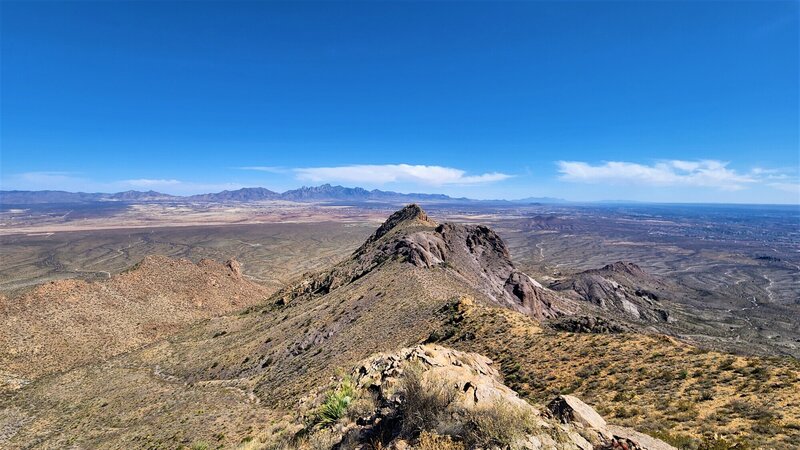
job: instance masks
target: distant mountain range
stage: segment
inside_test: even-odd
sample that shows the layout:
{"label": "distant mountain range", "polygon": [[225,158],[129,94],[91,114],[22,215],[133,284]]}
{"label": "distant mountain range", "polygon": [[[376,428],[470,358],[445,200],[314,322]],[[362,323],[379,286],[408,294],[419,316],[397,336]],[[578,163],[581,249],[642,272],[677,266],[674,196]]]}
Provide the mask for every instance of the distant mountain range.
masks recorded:
{"label": "distant mountain range", "polygon": [[462,197],[456,198],[441,194],[411,193],[406,194],[391,191],[369,190],[358,187],[347,187],[325,184],[320,186],[299,188],[279,193],[261,187],[243,188],[237,190],[187,196],[177,196],[151,191],[128,191],[116,193],[88,193],[45,190],[41,191],[0,191],[0,204],[15,205],[59,203],[83,203],[116,201],[123,202],[157,202],[188,201],[218,203],[231,202],[248,202],[272,200],[281,200],[299,202],[454,202],[549,203],[564,203],[564,200],[544,197],[540,198],[532,197],[514,201],[498,200],[487,201],[470,199]]}

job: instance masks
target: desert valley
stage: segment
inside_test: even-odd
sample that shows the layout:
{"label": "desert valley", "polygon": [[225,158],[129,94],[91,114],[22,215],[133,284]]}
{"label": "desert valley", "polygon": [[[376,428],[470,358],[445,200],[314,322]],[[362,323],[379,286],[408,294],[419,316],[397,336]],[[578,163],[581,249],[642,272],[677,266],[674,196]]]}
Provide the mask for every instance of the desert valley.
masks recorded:
{"label": "desert valley", "polygon": [[443,198],[351,199],[342,194],[344,188],[324,186],[314,199],[163,199],[13,203],[13,195],[4,192],[2,237],[2,316],[0,446],[28,448],[408,448],[510,447],[515,448],[710,448],[793,448],[800,436],[798,381],[800,355],[797,210],[789,207],[713,207],[482,202]]}

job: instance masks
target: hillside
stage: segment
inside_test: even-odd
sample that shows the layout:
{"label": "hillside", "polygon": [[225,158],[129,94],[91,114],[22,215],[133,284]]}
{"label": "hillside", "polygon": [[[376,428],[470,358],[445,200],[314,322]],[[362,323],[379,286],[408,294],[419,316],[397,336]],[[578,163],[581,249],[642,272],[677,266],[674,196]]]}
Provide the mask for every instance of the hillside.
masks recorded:
{"label": "hillside", "polygon": [[434,333],[432,341],[459,349],[477,352],[499,362],[507,384],[533,403],[545,401],[555,393],[572,394],[593,405],[609,420],[660,437],[681,448],[696,448],[701,445],[711,446],[720,437],[718,448],[736,444],[736,448],[760,448],[793,449],[800,440],[800,392],[796,389],[800,374],[800,364],[796,359],[744,357],[700,349],[663,335],[634,333],[574,333],[553,331],[527,320],[522,320],[507,310],[482,306],[468,299],[453,301],[445,327]]}
{"label": "hillside", "polygon": [[196,321],[235,311],[265,300],[269,295],[269,290],[242,277],[239,263],[233,259],[224,264],[205,259],[196,264],[184,259],[172,259],[160,256],[148,256],[130,270],[103,281],[59,280],[42,285],[18,297],[0,299],[0,364],[7,378],[15,384],[53,372],[63,371],[83,364],[99,361],[161,339]]}
{"label": "hillside", "polygon": [[[652,433],[685,448],[739,441],[769,448],[791,448],[798,438],[800,395],[795,388],[799,370],[795,360],[732,357],[694,348],[663,336],[632,333],[582,334],[554,331],[541,322],[581,314],[581,301],[563,297],[514,268],[502,239],[482,225],[437,224],[414,204],[395,213],[347,259],[328,269],[305,276],[261,303],[234,314],[206,320],[133,352],[40,378],[0,399],[0,445],[15,448],[212,448],[397,448],[463,448],[474,445],[509,445],[516,448],[618,448],[672,448],[638,432]],[[440,405],[431,413],[411,409],[414,392],[438,392],[431,367],[447,367],[446,360],[455,367],[445,371],[462,393],[446,390],[418,404]],[[392,368],[375,383],[363,379],[385,360],[422,364],[420,378],[409,378]],[[471,401],[484,405],[480,414],[462,401],[471,386],[489,386],[493,394],[483,397],[477,387]],[[589,407],[556,395],[573,392],[615,424],[607,426]],[[564,402],[581,411],[565,414]],[[442,345],[413,351],[421,343]],[[512,389],[531,402],[522,404]],[[389,402],[376,409],[370,401]],[[714,441],[717,429],[726,441]],[[489,431],[514,430],[513,435]]]}

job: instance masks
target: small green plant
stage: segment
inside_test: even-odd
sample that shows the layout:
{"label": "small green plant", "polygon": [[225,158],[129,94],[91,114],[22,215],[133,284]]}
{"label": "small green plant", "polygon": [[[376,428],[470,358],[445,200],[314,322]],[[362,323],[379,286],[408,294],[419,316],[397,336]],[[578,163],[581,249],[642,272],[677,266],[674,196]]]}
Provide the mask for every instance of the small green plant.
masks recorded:
{"label": "small green plant", "polygon": [[336,388],[328,392],[324,401],[315,415],[313,423],[322,427],[326,427],[335,423],[344,416],[349,406],[356,399],[356,389],[351,379],[345,378]]}

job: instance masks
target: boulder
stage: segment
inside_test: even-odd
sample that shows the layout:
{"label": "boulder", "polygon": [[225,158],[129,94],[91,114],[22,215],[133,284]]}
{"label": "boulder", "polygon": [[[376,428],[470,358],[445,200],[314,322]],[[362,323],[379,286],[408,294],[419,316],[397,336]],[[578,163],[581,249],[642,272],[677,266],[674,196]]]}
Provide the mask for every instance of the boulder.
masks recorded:
{"label": "boulder", "polygon": [[615,441],[619,444],[617,448],[623,448],[621,444],[625,442],[630,450],[640,449],[645,450],[677,450],[676,448],[660,440],[626,427],[617,426],[609,424],[608,429],[613,435]]}
{"label": "boulder", "polygon": [[559,395],[548,404],[547,408],[551,415],[562,424],[575,426],[580,430],[582,435],[589,435],[590,440],[596,444],[593,448],[601,450],[613,450],[617,449],[632,450],[677,450],[676,448],[660,440],[626,427],[610,425],[590,406],[574,396],[566,395]]}
{"label": "boulder", "polygon": [[229,270],[232,277],[237,280],[241,279],[242,275],[241,268],[241,264],[235,259],[230,259],[225,262],[225,265]]}
{"label": "boulder", "polygon": [[607,423],[594,409],[576,397],[569,395],[559,395],[548,404],[547,408],[553,416],[557,420],[564,424],[575,424],[589,429],[595,431],[603,437],[609,439],[613,436],[607,429]]}

